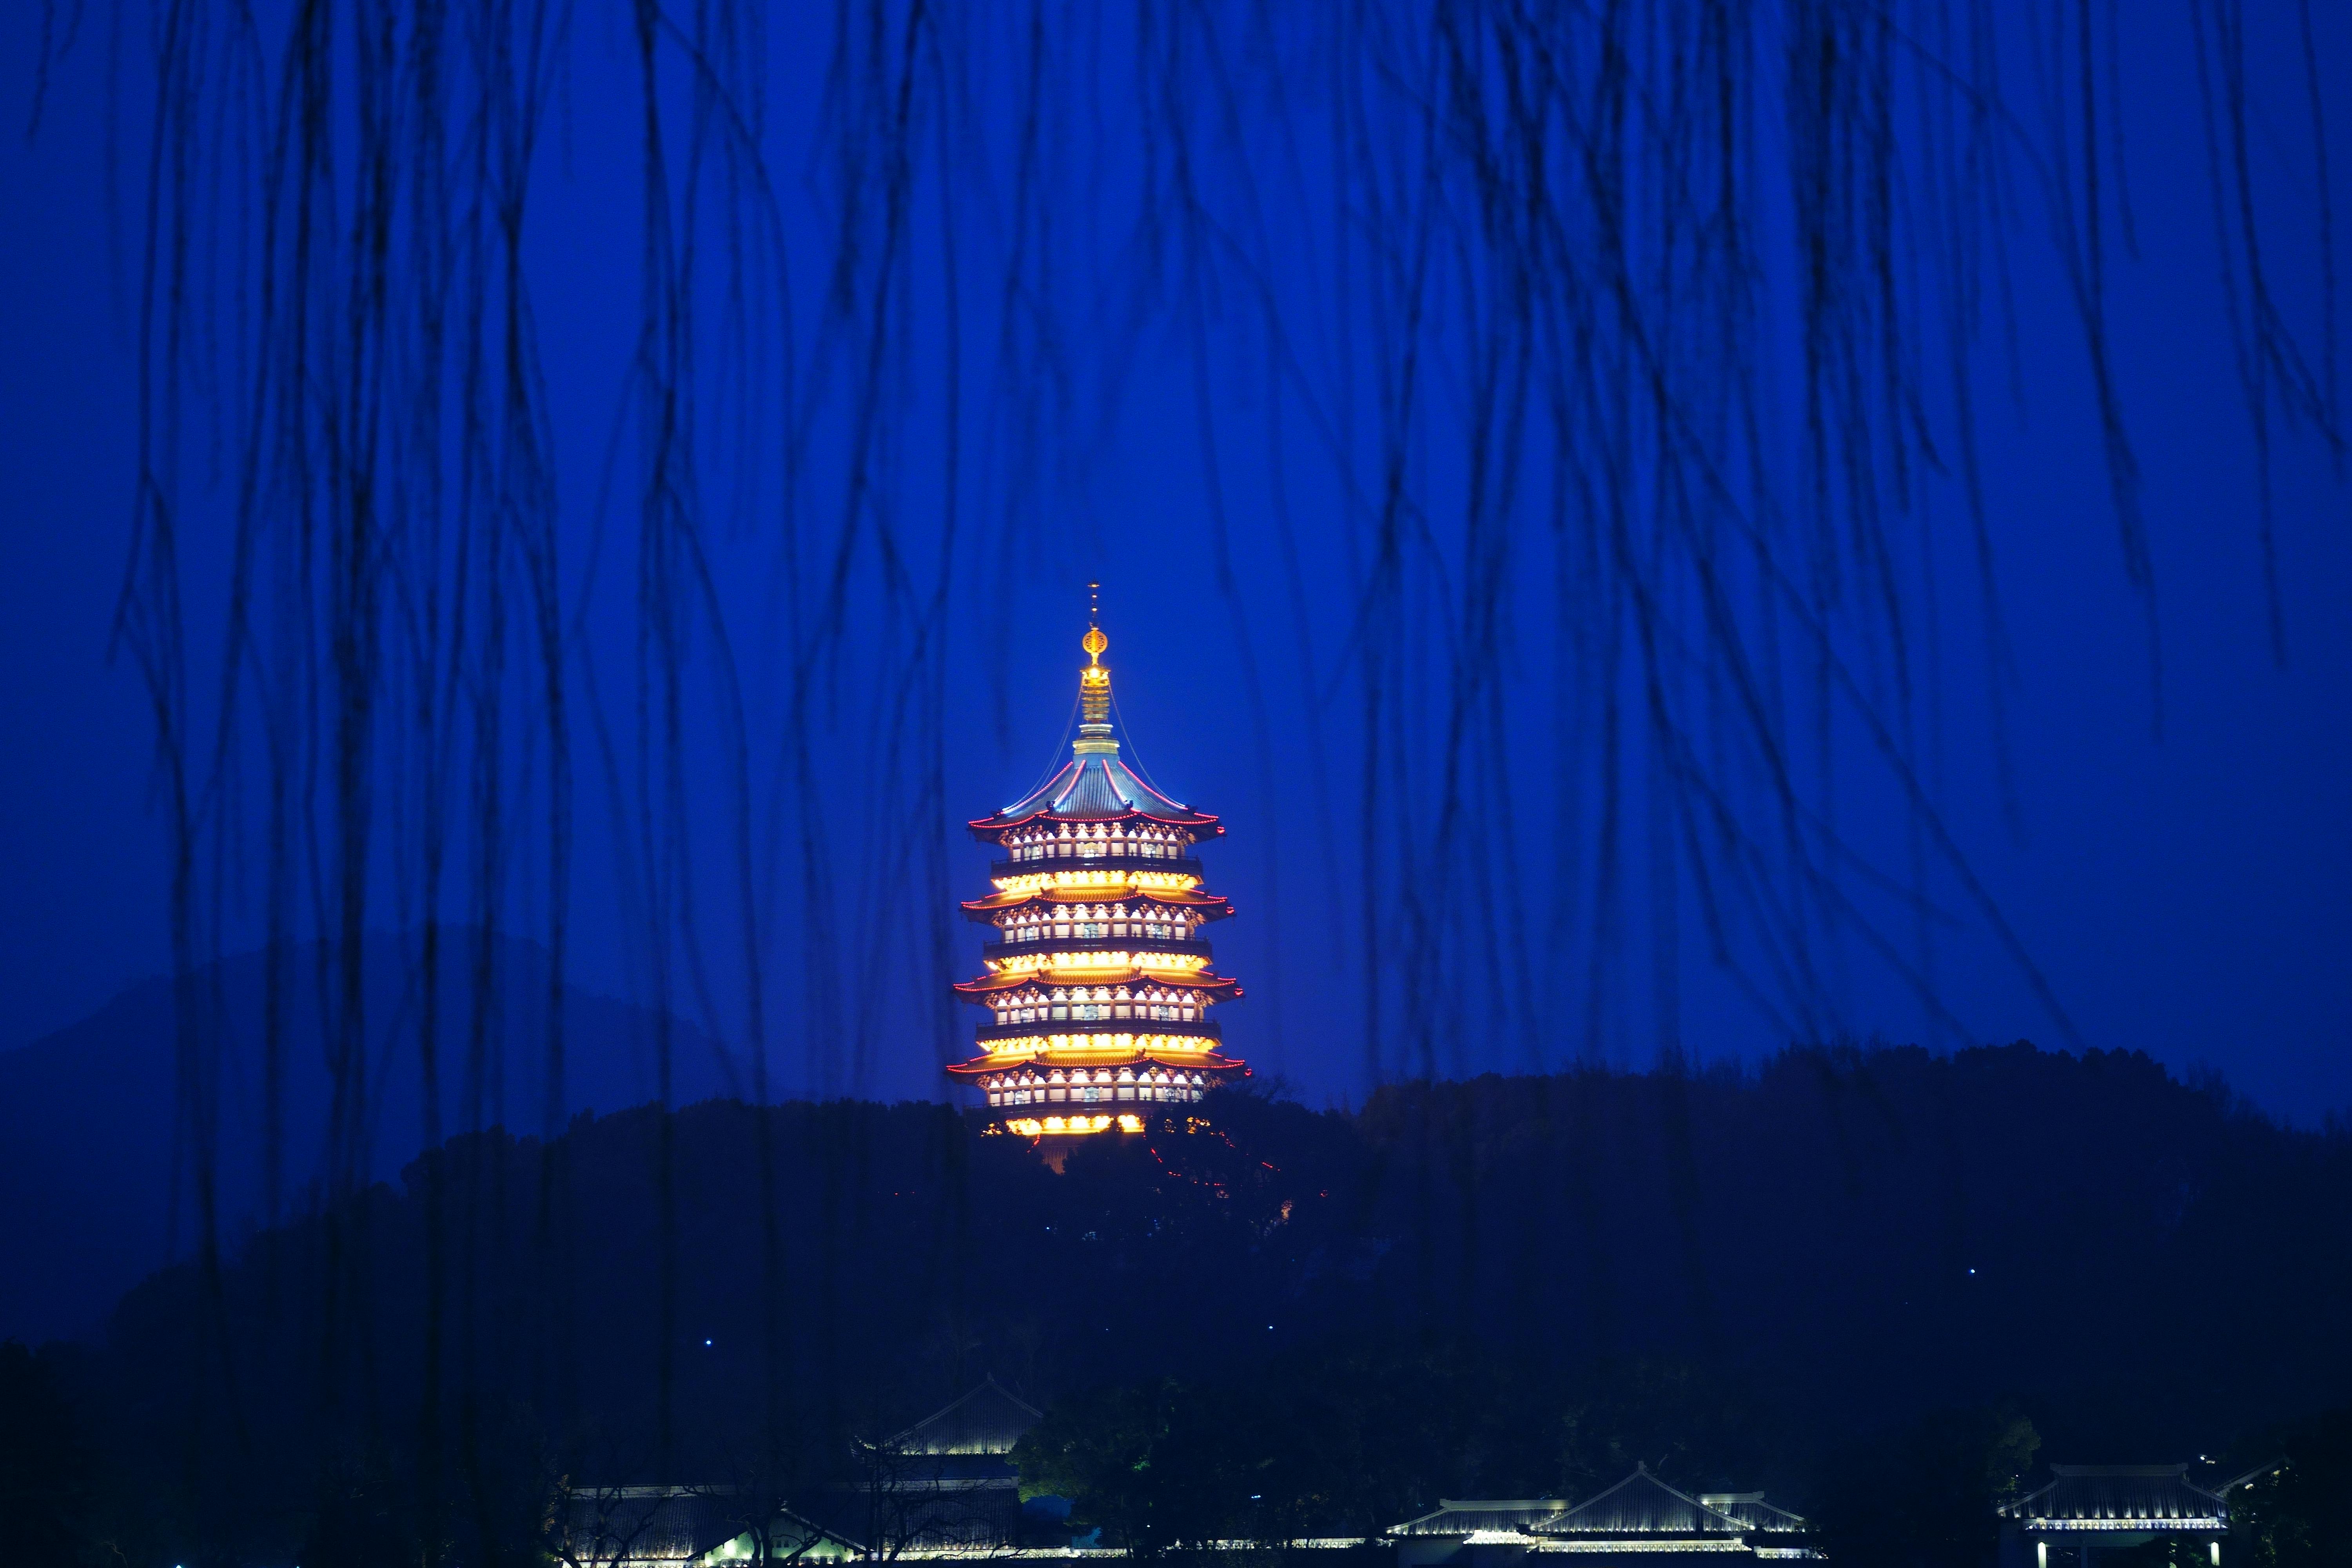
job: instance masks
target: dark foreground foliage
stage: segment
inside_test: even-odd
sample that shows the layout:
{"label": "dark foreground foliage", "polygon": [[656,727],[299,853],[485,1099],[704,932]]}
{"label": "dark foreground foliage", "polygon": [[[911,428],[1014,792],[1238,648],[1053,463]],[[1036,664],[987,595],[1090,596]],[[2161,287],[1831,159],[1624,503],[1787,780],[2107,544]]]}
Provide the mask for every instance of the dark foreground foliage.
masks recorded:
{"label": "dark foreground foliage", "polygon": [[1031,1147],[936,1105],[711,1103],[579,1121],[551,1145],[496,1132],[454,1141],[354,1202],[259,1236],[236,1258],[167,1269],[123,1300],[103,1347],[45,1383],[9,1373],[19,1427],[79,1432],[105,1485],[26,1466],[70,1444],[11,1448],[9,1485],[57,1500],[24,1510],[86,1541],[106,1506],[136,1513],[124,1562],[485,1562],[535,1553],[551,1489],[625,1481],[724,1483],[793,1500],[855,1471],[854,1438],[892,1432],[988,1373],[1050,1410],[1024,1456],[1029,1485],[1075,1499],[1081,1522],[1136,1549],[1375,1529],[1449,1494],[1589,1494],[1641,1461],[1687,1486],[1760,1486],[1813,1515],[1845,1560],[1977,1563],[1990,1551],[1989,1501],[2042,1461],[2139,1462],[2274,1445],[2297,1461],[2264,1495],[2253,1561],[2301,1565],[2334,1544],[2296,1534],[2343,1467],[2344,1427],[2314,1418],[2352,1390],[2352,1138],[2284,1130],[2131,1055],[2059,1056],[2021,1046],[1937,1058],[1917,1050],[1789,1052],[1751,1074],[1610,1073],[1391,1088],[1353,1115],[1234,1094],[1046,1164]]}
{"label": "dark foreground foliage", "polygon": [[60,1363],[71,1356],[68,1347],[49,1346],[36,1353],[19,1342],[0,1343],[0,1562],[72,1563],[101,1532],[98,1512],[99,1472],[96,1459],[70,1408]]}

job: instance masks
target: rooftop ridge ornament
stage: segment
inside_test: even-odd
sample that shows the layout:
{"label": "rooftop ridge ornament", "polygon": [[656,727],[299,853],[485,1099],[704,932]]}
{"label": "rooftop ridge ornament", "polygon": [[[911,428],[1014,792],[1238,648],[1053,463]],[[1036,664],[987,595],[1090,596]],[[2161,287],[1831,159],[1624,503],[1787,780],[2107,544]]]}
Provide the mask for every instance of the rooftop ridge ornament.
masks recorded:
{"label": "rooftop ridge ornament", "polygon": [[1210,1007],[1242,994],[1233,979],[1215,973],[1202,927],[1234,912],[1230,901],[1203,889],[1193,846],[1224,832],[1217,818],[1160,794],[1121,761],[1109,717],[1110,671],[1100,660],[1109,645],[1094,608],[1081,645],[1089,660],[1079,671],[1083,721],[1069,761],[1043,785],[1010,806],[969,825],[975,837],[1002,847],[992,895],[962,903],[966,917],[994,929],[982,953],[986,973],[954,987],[962,999],[992,1009],[976,1042],[981,1055],[945,1068],[951,1078],[982,1091],[994,1126],[1031,1138],[1106,1131],[1142,1132],[1156,1105],[1195,1102],[1210,1089],[1248,1073],[1243,1061],[1222,1055]]}

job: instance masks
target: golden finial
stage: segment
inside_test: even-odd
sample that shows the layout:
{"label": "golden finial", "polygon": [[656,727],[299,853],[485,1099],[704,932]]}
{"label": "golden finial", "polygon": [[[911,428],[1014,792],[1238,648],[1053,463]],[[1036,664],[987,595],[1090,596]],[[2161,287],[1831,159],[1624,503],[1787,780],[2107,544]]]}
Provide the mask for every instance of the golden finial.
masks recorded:
{"label": "golden finial", "polygon": [[1090,582],[1088,585],[1089,593],[1089,629],[1082,639],[1082,647],[1090,657],[1090,663],[1098,666],[1101,653],[1108,649],[1108,637],[1099,630],[1099,582]]}
{"label": "golden finial", "polygon": [[1081,749],[1096,748],[1114,752],[1117,746],[1108,741],[1109,670],[1099,663],[1109,639],[1099,628],[1099,583],[1089,583],[1089,627],[1080,644],[1089,657],[1089,664],[1081,670],[1082,719],[1083,722]]}

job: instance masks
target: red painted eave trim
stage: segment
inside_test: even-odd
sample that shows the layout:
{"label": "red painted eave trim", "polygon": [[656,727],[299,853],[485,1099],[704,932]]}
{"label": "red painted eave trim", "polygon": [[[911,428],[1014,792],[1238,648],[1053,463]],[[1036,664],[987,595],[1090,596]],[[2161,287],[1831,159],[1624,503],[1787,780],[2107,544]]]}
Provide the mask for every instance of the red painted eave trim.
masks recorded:
{"label": "red painted eave trim", "polygon": [[1031,1057],[1003,1062],[990,1062],[983,1058],[946,1065],[942,1070],[952,1075],[973,1076],[985,1072],[1002,1072],[1023,1067],[1084,1066],[1089,1068],[1131,1065],[1146,1061],[1171,1067],[1193,1067],[1204,1071],[1247,1071],[1246,1063],[1238,1058],[1187,1057],[1172,1053],[1136,1051],[1124,1056],[1096,1056],[1083,1064],[1059,1063],[1051,1058]]}

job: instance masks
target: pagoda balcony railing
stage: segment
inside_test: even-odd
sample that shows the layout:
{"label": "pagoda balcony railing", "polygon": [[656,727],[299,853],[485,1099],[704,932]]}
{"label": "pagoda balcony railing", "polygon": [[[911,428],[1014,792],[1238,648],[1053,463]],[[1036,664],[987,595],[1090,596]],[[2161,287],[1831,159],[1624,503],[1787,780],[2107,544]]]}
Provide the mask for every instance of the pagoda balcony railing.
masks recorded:
{"label": "pagoda balcony railing", "polygon": [[[1221,1026],[1214,1022],[1106,1017],[1093,1020],[1057,1020],[1022,1024],[981,1026],[975,1032],[976,1044],[987,1045],[999,1040],[1056,1034],[1143,1034],[1188,1037],[1221,1042]],[[1108,1013],[1110,1005],[1097,1004]]]}
{"label": "pagoda balcony railing", "polygon": [[1078,848],[1093,847],[1073,841],[1057,841],[1045,847],[1056,853],[1031,860],[1002,859],[992,863],[991,877],[995,878],[1036,874],[1060,870],[1087,869],[1158,871],[1201,878],[1205,874],[1199,859],[1193,857],[1173,858],[1150,857],[1129,853],[1077,854]]}
{"label": "pagoda balcony railing", "polygon": [[1026,953],[1109,952],[1195,955],[1205,959],[1213,956],[1210,942],[1143,935],[1103,935],[1011,942],[1001,941],[984,942],[981,951],[983,960],[994,960]]}

